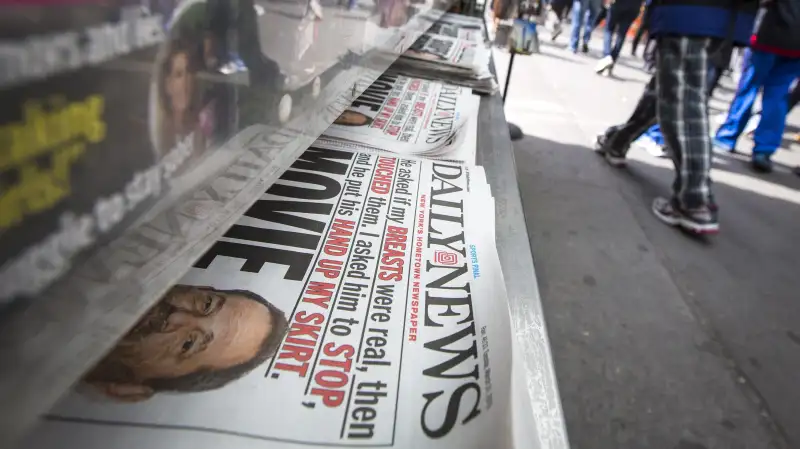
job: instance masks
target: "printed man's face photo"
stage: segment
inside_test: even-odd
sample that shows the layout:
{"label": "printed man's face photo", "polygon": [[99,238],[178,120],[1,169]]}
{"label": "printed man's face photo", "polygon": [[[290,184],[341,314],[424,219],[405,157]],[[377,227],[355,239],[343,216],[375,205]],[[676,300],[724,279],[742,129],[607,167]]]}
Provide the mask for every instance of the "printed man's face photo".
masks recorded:
{"label": "printed man's face photo", "polygon": [[133,401],[146,399],[159,390],[174,391],[200,391],[217,388],[243,375],[274,354],[285,330],[285,317],[261,298],[244,291],[222,291],[207,287],[183,286],[174,287],[152,308],[87,377],[87,382],[98,387],[107,396],[121,400]]}
{"label": "printed man's face photo", "polygon": [[361,126],[369,124],[372,120],[367,116],[358,112],[349,110],[345,110],[333,123],[337,125],[350,126]]}

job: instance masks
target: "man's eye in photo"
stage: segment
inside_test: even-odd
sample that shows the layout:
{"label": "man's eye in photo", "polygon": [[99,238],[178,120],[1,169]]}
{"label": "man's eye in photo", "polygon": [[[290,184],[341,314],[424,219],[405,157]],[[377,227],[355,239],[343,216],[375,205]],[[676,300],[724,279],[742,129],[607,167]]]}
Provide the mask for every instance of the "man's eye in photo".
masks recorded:
{"label": "man's eye in photo", "polygon": [[181,346],[181,354],[184,355],[188,354],[192,349],[193,348],[196,341],[196,337],[193,333],[185,339]]}
{"label": "man's eye in photo", "polygon": [[214,304],[214,297],[211,295],[209,295],[205,297],[202,310],[205,315],[209,314],[212,312]]}

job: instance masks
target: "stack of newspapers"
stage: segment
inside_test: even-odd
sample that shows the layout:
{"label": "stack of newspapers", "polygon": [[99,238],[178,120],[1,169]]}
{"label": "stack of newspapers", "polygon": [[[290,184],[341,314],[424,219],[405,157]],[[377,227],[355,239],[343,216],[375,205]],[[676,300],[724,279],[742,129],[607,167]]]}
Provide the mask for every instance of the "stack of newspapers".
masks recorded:
{"label": "stack of newspapers", "polygon": [[334,122],[317,141],[316,145],[322,148],[372,152],[388,152],[400,155],[461,162],[474,164],[477,144],[477,112],[480,98],[472,94],[471,89],[442,82],[407,76],[391,71],[383,74],[358,97]]}
{"label": "stack of newspapers", "polygon": [[489,68],[491,52],[490,47],[485,40],[484,28],[482,19],[454,14],[445,14],[424,34],[415,41],[408,50],[397,59],[394,66],[398,71],[423,78],[437,79],[472,88],[475,92],[490,94],[497,92],[498,86]]}
{"label": "stack of newspapers", "polygon": [[494,203],[482,168],[466,164],[379,153],[313,148],[309,148],[212,248],[160,300],[47,416],[21,447],[29,449],[108,449],[373,447],[486,449],[512,447],[512,355],[514,346],[503,279],[495,243]]}
{"label": "stack of newspapers", "polygon": [[532,425],[515,414],[526,388],[519,367],[512,368],[512,357],[517,348],[510,321],[507,295],[495,241],[495,204],[483,168],[475,165],[478,99],[469,88],[390,72],[382,75],[355,100],[316,143],[305,151],[258,200],[82,379],[79,385],[50,412],[22,446],[28,449],[108,449],[378,447],[463,449],[514,448],[514,429]]}

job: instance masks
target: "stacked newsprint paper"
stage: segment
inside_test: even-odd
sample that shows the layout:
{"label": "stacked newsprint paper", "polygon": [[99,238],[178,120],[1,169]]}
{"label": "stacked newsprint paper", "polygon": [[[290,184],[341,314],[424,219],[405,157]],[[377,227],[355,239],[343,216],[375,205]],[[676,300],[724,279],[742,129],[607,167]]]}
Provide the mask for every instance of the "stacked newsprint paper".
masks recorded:
{"label": "stacked newsprint paper", "polygon": [[453,13],[446,13],[439,18],[428,30],[429,33],[448,36],[478,42],[485,42],[484,25],[483,18],[462,15]]}
{"label": "stacked newsprint paper", "polygon": [[371,447],[487,449],[512,447],[512,338],[505,291],[494,241],[493,201],[482,169],[458,163],[311,147],[307,150],[231,229],[187,273],[47,417],[23,445],[26,449],[64,448],[111,449]]}
{"label": "stacked newsprint paper", "polygon": [[433,24],[429,30],[415,41],[408,50],[397,59],[394,66],[398,71],[423,78],[439,79],[471,88],[477,92],[491,94],[499,89],[489,68],[491,53],[490,46],[485,42],[484,27],[481,18],[468,17],[455,14],[445,14],[439,21]]}
{"label": "stacked newsprint paper", "polygon": [[387,71],[376,79],[334,122],[316,142],[316,146],[332,149],[343,149],[367,152],[389,152],[404,156],[411,156],[463,162],[474,164],[477,144],[477,115],[480,98],[472,94],[471,89],[437,81],[411,77]]}

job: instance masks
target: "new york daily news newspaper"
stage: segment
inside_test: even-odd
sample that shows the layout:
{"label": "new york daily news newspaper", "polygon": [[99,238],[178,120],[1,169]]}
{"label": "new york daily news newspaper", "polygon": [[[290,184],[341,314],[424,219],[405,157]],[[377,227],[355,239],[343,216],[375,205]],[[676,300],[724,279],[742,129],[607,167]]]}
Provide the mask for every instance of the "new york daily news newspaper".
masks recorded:
{"label": "new york daily news newspaper", "polygon": [[455,163],[311,147],[305,152],[240,220],[190,270],[47,417],[23,446],[29,448],[79,447],[89,449],[331,447],[496,448],[511,447],[511,335],[507,304],[495,245],[491,195],[481,168]]}
{"label": "new york daily news newspaper", "polygon": [[490,48],[483,42],[477,42],[428,32],[419,37],[403,55],[403,57],[417,59],[432,63],[438,63],[442,65],[442,70],[461,71],[479,74],[488,66],[490,57]]}
{"label": "new york daily news newspaper", "polygon": [[482,42],[486,39],[483,32],[484,26],[483,18],[478,17],[474,17],[451,13],[446,13],[439,18],[428,30],[429,33],[443,35],[467,40],[477,42]]}
{"label": "new york daily news newspaper", "polygon": [[439,80],[471,88],[479,93],[492,94],[499,89],[490,69],[491,50],[485,41],[484,28],[481,18],[466,18],[462,16],[447,14],[440,20],[433,24],[431,28],[408,48],[394,64],[395,69],[408,75],[426,79]]}
{"label": "new york daily news newspaper", "polygon": [[345,149],[357,151],[387,151],[405,156],[420,156],[474,163],[476,146],[476,130],[479,99],[471,93],[471,89],[440,82],[410,77],[387,71],[382,75],[338,117],[317,141],[317,146],[333,149]]}

